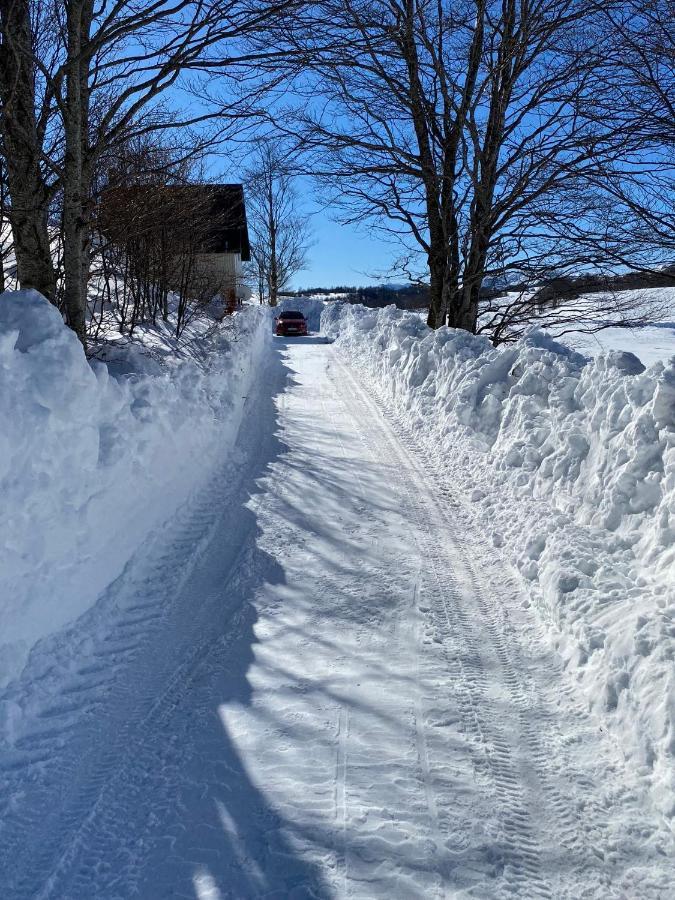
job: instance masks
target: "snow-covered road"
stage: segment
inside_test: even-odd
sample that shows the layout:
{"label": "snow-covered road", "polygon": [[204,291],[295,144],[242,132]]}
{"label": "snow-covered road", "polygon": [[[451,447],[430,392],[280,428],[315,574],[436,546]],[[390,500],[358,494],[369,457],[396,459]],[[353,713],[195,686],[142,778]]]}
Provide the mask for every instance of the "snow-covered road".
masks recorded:
{"label": "snow-covered road", "polygon": [[335,898],[534,897],[667,898],[675,881],[671,837],[638,789],[617,747],[581,706],[495,548],[474,532],[461,500],[443,480],[443,460],[431,460],[321,337],[276,342],[248,404],[237,456],[181,516],[145,546],[96,606],[68,632],[39,646],[22,678],[0,697],[10,742],[0,753],[0,895],[4,898]]}

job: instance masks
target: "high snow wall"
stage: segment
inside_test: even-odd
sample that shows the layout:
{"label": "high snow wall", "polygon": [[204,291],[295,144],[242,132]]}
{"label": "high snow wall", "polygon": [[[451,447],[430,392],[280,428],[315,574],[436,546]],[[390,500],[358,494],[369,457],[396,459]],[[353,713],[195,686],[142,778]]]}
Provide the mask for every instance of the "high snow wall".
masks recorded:
{"label": "high snow wall", "polygon": [[208,366],[185,360],[168,372],[135,375],[115,381],[102,363],[89,365],[74,333],[65,327],[57,310],[33,290],[0,295],[0,538],[3,547],[0,571],[0,685],[19,673],[33,644],[81,615],[116,576],[152,530],[160,527],[213,473],[235,441],[247,391],[270,333],[268,312],[252,307],[240,313],[213,340]]}
{"label": "high snow wall", "polygon": [[625,752],[649,779],[655,800],[666,815],[675,816],[675,419],[675,360],[646,369],[632,354],[614,352],[590,361],[537,334],[519,344],[494,349],[487,339],[452,329],[428,330],[420,316],[389,307],[381,311],[336,303],[324,305],[322,327],[346,356],[370,378],[376,390],[415,431],[439,461],[498,550],[520,572],[568,667],[587,696],[588,704],[609,723]]}

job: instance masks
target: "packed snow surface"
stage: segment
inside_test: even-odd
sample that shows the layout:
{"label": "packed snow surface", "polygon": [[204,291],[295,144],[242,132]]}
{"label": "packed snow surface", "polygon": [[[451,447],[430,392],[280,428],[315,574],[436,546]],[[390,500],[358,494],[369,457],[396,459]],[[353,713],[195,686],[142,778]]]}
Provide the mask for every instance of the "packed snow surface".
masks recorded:
{"label": "packed snow surface", "polygon": [[211,339],[210,365],[203,367],[188,359],[170,369],[155,365],[149,373],[113,379],[104,363],[89,364],[74,333],[65,327],[58,311],[35,291],[6,292],[0,296],[0,530],[3,548],[0,576],[0,685],[19,672],[34,644],[74,620],[94,604],[100,592],[118,575],[150,531],[170,517],[210,475],[235,440],[245,396],[269,332],[268,316],[255,307],[235,316],[230,328],[221,328]]}
{"label": "packed snow surface", "polygon": [[20,676],[0,694],[0,708],[14,710],[13,727],[0,734],[0,895],[7,900],[121,898],[401,898],[667,898],[675,881],[672,834],[649,804],[639,772],[578,700],[574,669],[565,672],[493,538],[465,507],[443,457],[424,449],[403,418],[391,417],[365,367],[354,368],[319,334],[303,339],[277,339],[256,369],[234,448],[177,514],[146,536],[117,579],[75,623],[39,643]]}
{"label": "packed snow surface", "polygon": [[494,349],[486,339],[446,328],[431,332],[418,316],[389,307],[380,311],[344,304],[326,304],[321,323],[340,349],[405,426],[413,430],[442,466],[442,481],[456,485],[470,501],[473,518],[530,585],[530,598],[550,627],[556,645],[589,705],[610,728],[629,761],[651,785],[654,801],[667,817],[675,816],[675,407],[675,361],[646,368],[630,353],[613,351],[589,361],[538,333],[518,344]]}

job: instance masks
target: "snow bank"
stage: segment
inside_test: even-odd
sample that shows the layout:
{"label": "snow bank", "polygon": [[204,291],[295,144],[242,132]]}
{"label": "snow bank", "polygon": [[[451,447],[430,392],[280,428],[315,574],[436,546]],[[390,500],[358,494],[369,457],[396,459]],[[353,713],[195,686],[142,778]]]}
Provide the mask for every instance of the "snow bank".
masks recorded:
{"label": "snow bank", "polygon": [[538,334],[514,346],[494,349],[486,339],[448,328],[431,332],[418,316],[389,307],[381,311],[333,303],[325,307],[321,326],[353,363],[370,375],[383,396],[393,403],[472,502],[470,506],[496,547],[510,558],[530,587],[532,599],[550,627],[557,647],[593,707],[610,725],[627,755],[649,780],[658,806],[668,816],[675,816],[675,429],[675,361],[646,369],[632,353],[610,352],[590,361]]}
{"label": "snow bank", "polygon": [[321,317],[325,304],[324,300],[314,297],[290,297],[282,300],[277,309],[277,313],[288,310],[296,310],[302,312],[308,324],[308,328],[310,332],[319,332],[321,325]]}
{"label": "snow bank", "polygon": [[57,310],[33,290],[0,294],[0,532],[3,548],[0,576],[0,685],[17,675],[34,643],[81,615],[119,573],[146,535],[166,521],[211,474],[235,441],[246,393],[255,371],[255,362],[269,337],[269,315],[254,306],[233,317],[231,325],[215,334],[208,366],[186,360],[172,370],[114,380],[103,363],[89,365],[74,334],[64,326]]}

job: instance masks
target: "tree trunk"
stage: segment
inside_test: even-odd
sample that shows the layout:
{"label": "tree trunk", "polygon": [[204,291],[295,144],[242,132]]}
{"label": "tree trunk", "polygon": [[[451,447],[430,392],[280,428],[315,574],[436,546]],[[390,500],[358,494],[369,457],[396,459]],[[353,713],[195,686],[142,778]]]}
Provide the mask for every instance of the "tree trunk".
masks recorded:
{"label": "tree trunk", "polygon": [[91,0],[84,0],[81,4],[71,3],[67,9],[68,52],[69,60],[66,78],[67,91],[64,120],[65,142],[63,192],[64,293],[65,306],[68,323],[86,348],[86,307],[89,270],[89,250],[90,230],[88,204],[89,186],[88,127],[89,98],[87,45],[91,24]]}
{"label": "tree trunk", "polygon": [[436,329],[446,324],[447,312],[447,292],[445,283],[447,266],[444,255],[429,253],[428,258],[430,277],[430,297],[427,323],[429,327]]}
{"label": "tree trunk", "polygon": [[269,293],[269,304],[274,307],[278,304],[278,270],[277,247],[277,225],[274,206],[274,195],[273,172],[269,171],[268,194],[269,229],[270,249]]}
{"label": "tree trunk", "polygon": [[477,229],[472,235],[472,243],[464,274],[463,287],[460,293],[460,304],[458,310],[458,327],[476,334],[478,320],[480,294],[485,274],[485,269],[490,241],[489,235],[477,224],[473,227]]}
{"label": "tree trunk", "polygon": [[431,328],[436,329],[447,324],[451,327],[462,327],[457,321],[458,271],[451,243],[444,238],[441,230],[440,234],[432,238],[432,249],[428,255],[428,263],[430,275],[430,302],[427,323]]}
{"label": "tree trunk", "polygon": [[86,245],[88,235],[83,213],[82,182],[80,165],[80,156],[76,148],[79,142],[76,136],[71,136],[70,140],[66,137],[66,156],[64,170],[63,215],[64,277],[65,286],[64,299],[68,324],[75,331],[83,345],[86,346],[86,291],[88,264]]}
{"label": "tree trunk", "polygon": [[11,202],[8,217],[11,225],[17,265],[17,276],[21,287],[36,289],[54,303],[56,296],[56,278],[51,253],[48,228],[49,190],[41,171],[41,148],[35,109],[35,77],[29,0],[0,0],[0,19],[2,30],[0,45],[0,99],[2,106],[0,125],[6,167],[7,181]]}
{"label": "tree trunk", "polygon": [[479,304],[480,294],[483,278],[482,272],[478,277],[473,279],[465,285],[461,295],[462,301],[458,314],[458,322],[457,327],[462,328],[472,333],[476,333],[478,322]]}
{"label": "tree trunk", "polygon": [[6,256],[4,235],[5,227],[8,222],[7,209],[7,199],[5,169],[4,160],[0,160],[0,293],[5,291],[6,285],[4,266],[5,254]]}
{"label": "tree trunk", "polygon": [[490,106],[483,143],[479,156],[479,163],[473,186],[474,194],[469,223],[470,244],[464,275],[458,326],[473,333],[477,331],[480,295],[493,234],[493,208],[500,150],[504,139],[505,115],[510,103],[514,81],[513,70],[516,49],[513,45],[513,36],[516,20],[516,5],[514,0],[508,0],[503,7],[504,25],[498,50],[497,63],[490,85]]}

